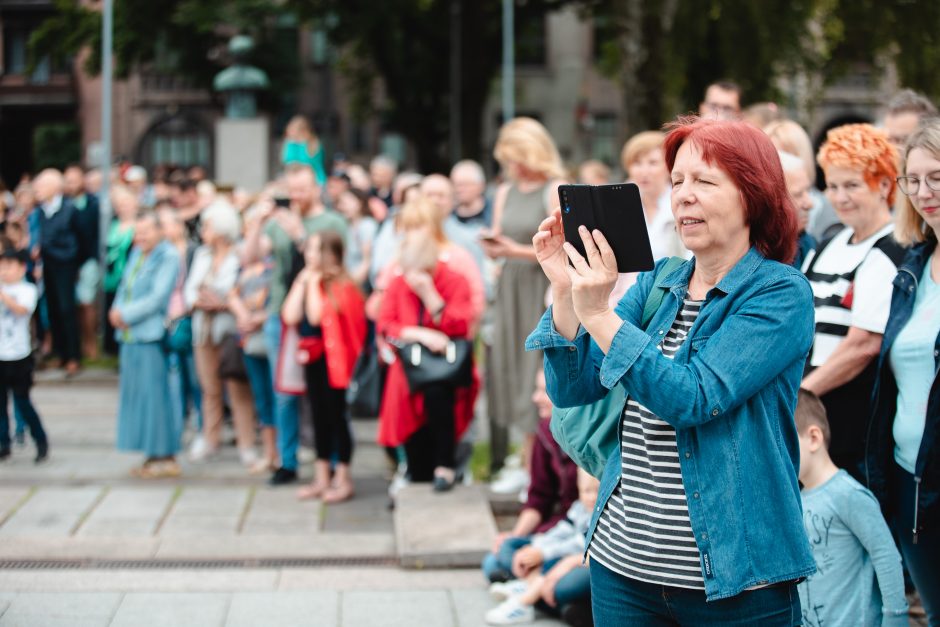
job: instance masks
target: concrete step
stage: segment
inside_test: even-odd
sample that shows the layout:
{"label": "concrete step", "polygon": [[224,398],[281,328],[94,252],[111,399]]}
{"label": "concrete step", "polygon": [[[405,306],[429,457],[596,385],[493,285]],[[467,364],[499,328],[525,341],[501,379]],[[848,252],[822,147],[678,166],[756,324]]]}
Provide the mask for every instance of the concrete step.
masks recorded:
{"label": "concrete step", "polygon": [[418,484],[405,487],[397,494],[394,518],[396,543],[401,566],[407,568],[443,568],[476,567],[491,548],[496,532],[496,525],[485,487],[457,485],[452,491],[444,493],[434,493],[428,484]]}

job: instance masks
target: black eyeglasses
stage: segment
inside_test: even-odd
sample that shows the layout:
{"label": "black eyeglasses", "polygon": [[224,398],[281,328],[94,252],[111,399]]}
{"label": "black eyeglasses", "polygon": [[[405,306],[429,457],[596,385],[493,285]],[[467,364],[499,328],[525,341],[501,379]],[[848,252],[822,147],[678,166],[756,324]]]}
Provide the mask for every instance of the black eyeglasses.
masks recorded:
{"label": "black eyeglasses", "polygon": [[[905,195],[912,196],[918,193],[921,181],[918,177],[908,176],[901,176],[896,178],[899,188]],[[936,192],[940,192],[940,170],[928,174],[923,180],[929,190]]]}

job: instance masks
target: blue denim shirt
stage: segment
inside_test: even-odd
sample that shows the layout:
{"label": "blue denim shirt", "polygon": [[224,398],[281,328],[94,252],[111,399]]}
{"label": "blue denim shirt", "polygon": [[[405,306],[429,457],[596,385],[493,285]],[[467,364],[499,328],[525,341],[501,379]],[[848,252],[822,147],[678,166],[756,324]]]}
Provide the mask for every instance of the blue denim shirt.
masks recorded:
{"label": "blue denim shirt", "polygon": [[[114,300],[114,307],[119,310],[123,319],[129,326],[128,331],[117,329],[115,335],[118,341],[124,343],[154,342],[163,340],[166,330],[165,323],[170,296],[175,286],[180,265],[178,252],[168,242],[160,242],[144,260],[140,263],[141,251],[137,246],[132,249]],[[127,284],[139,261],[140,266],[134,277],[129,296]]]}
{"label": "blue denim shirt", "polygon": [[[799,446],[793,417],[805,359],[813,341],[814,315],[811,287],[803,275],[793,267],[766,259],[753,247],[708,294],[688,337],[671,360],[656,348],[679,313],[694,266],[693,258],[655,284],[669,291],[645,332],[637,327],[657,270],[643,274],[617,305],[616,314],[624,320],[606,357],[582,327],[572,342],[555,331],[550,308],[526,342],[526,350],[544,350],[548,394],[559,408],[583,405],[603,397],[613,386],[623,385],[629,395],[675,428],[690,519],[700,553],[708,601],[734,596],[752,586],[800,579],[816,571],[804,529],[798,481]],[[613,450],[607,462],[588,536],[589,542],[601,512],[621,478],[620,458]]]}

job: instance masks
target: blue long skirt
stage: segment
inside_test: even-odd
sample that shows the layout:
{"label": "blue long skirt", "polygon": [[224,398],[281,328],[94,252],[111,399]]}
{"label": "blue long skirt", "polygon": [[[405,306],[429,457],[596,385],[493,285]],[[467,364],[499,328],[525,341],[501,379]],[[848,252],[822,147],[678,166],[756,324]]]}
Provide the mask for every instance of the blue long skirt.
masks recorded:
{"label": "blue long skirt", "polygon": [[168,378],[169,374],[167,357],[160,342],[146,343],[128,343],[120,345],[120,387],[117,432],[117,449],[127,451],[141,451],[149,457],[173,456],[179,451],[182,428],[182,423],[172,405]]}

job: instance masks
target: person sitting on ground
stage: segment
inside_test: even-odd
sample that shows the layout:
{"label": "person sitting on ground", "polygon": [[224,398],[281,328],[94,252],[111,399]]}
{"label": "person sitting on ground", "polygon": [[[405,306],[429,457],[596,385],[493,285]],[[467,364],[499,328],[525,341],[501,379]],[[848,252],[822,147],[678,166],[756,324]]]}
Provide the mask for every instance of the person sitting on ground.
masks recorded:
{"label": "person sitting on ground", "polygon": [[818,397],[805,390],[800,390],[795,416],[799,440],[801,489],[804,523],[818,571],[798,585],[804,624],[811,626],[833,625],[896,626],[908,626],[908,612],[900,555],[875,497],[844,470],[838,468],[828,454],[830,432],[825,407]]}
{"label": "person sitting on ground", "polygon": [[505,581],[512,578],[512,555],[531,534],[544,532],[564,518],[567,511],[578,498],[577,477],[577,466],[560,448],[551,433],[550,426],[553,405],[546,392],[544,371],[538,371],[532,401],[537,407],[540,420],[532,453],[532,479],[527,494],[527,499],[511,531],[498,534],[491,553],[484,557],[482,568],[484,574],[490,582]]}
{"label": "person sitting on ground", "polygon": [[571,578],[574,571],[581,598],[590,596],[590,581],[586,566],[582,566],[588,527],[598,494],[599,481],[580,468],[577,473],[579,494],[578,499],[569,509],[565,518],[545,532],[532,535],[514,553],[512,563],[513,574],[519,579],[509,582],[492,584],[489,589],[494,598],[505,600],[485,614],[487,624],[504,625],[533,622],[535,618],[535,604],[541,600],[551,601],[550,605],[555,606],[568,596],[558,594],[565,588],[558,585],[562,577],[566,575]]}
{"label": "person sitting on ground", "polygon": [[36,286],[24,280],[29,256],[27,252],[8,247],[0,255],[0,461],[10,456],[9,418],[7,407],[7,392],[11,391],[17,416],[27,425],[37,450],[34,461],[38,464],[48,457],[48,440],[39,416],[30,399],[33,369],[30,323],[30,319],[38,301],[38,292]]}
{"label": "person sitting on ground", "polygon": [[[297,490],[298,500],[321,498],[327,503],[337,503],[353,497],[354,488],[350,471],[353,443],[348,417],[346,394],[356,360],[364,345],[366,336],[365,303],[361,293],[344,268],[343,257],[343,237],[331,230],[309,235],[304,247],[304,266],[295,279],[282,307],[282,318],[285,325],[297,325],[301,339],[298,358],[305,366],[306,391],[312,414],[317,455],[314,482]],[[331,478],[331,464],[334,460],[335,468]]]}

